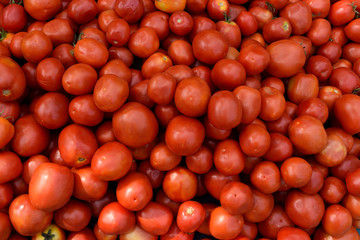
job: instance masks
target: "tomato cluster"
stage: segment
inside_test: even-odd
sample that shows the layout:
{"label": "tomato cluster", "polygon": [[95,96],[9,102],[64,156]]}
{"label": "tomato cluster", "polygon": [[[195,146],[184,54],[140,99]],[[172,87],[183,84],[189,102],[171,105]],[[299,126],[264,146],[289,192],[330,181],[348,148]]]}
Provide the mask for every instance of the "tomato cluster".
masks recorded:
{"label": "tomato cluster", "polygon": [[267,240],[360,240],[356,230],[360,225],[360,95],[360,35],[360,0],[22,0],[0,0],[0,193],[0,240],[118,240],[184,240],[201,239],[246,240],[258,239]]}

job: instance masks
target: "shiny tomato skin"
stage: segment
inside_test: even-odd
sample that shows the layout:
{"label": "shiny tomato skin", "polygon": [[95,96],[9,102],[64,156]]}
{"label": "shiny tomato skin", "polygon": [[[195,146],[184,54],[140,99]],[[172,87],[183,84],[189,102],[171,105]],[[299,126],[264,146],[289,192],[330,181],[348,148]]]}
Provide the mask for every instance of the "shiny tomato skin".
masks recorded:
{"label": "shiny tomato skin", "polygon": [[39,1],[33,0],[25,0],[24,3],[24,7],[26,11],[29,15],[35,19],[40,21],[44,21],[48,20],[52,18],[60,11],[62,6],[61,2],[63,1],[59,0],[54,0],[56,1],[48,0],[43,0]]}
{"label": "shiny tomato skin", "polygon": [[213,159],[216,169],[221,173],[227,176],[235,175],[240,173],[243,171],[245,164],[245,156],[239,145],[239,142],[231,139],[227,139],[218,143],[215,148],[214,153]]}
{"label": "shiny tomato skin", "polygon": [[4,212],[0,212],[0,232],[1,236],[0,238],[1,240],[5,240],[9,239],[10,235],[12,231],[12,226],[8,214]]}
{"label": "shiny tomato skin", "polygon": [[91,219],[91,210],[86,202],[81,201],[71,198],[63,207],[59,209],[54,212],[54,221],[58,226],[64,230],[69,231],[76,232],[81,230],[85,228],[89,223]]}
{"label": "shiny tomato skin", "polygon": [[220,206],[211,211],[209,224],[209,228],[211,235],[219,239],[230,239],[234,238],[239,235],[243,227],[244,221],[244,219],[242,215],[232,215],[226,211],[223,207]]}
{"label": "shiny tomato skin", "polygon": [[349,211],[344,207],[338,204],[333,204],[326,208],[321,224],[325,231],[334,237],[340,237],[344,235],[345,233],[349,231],[352,225],[352,217]]}
{"label": "shiny tomato skin", "polygon": [[253,169],[250,174],[250,181],[254,187],[255,187],[260,191],[263,193],[267,194],[271,194],[279,190],[279,189],[281,185],[281,180],[280,171],[278,167],[275,163],[268,161],[262,161],[258,163],[257,163]]}
{"label": "shiny tomato skin", "polygon": [[[140,103],[134,102],[128,102],[121,107],[118,111],[113,114],[113,128],[116,138],[122,143],[132,148],[136,147],[140,147],[145,145],[153,141],[156,137],[158,133],[159,126],[154,114],[144,105]],[[141,122],[137,121],[142,118]]]}
{"label": "shiny tomato skin", "polygon": [[65,240],[66,238],[66,236],[65,231],[55,224],[50,224],[45,230],[41,232],[36,234],[37,235],[32,236],[32,240],[40,240],[44,238],[44,236],[52,236],[58,240]]}
{"label": "shiny tomato skin", "polygon": [[13,199],[14,195],[14,189],[11,183],[7,182],[9,183],[6,183],[0,184],[0,193],[2,197],[0,200],[0,209],[3,209],[9,206]]}
{"label": "shiny tomato skin", "polygon": [[145,174],[138,172],[130,172],[124,177],[119,181],[116,189],[116,193],[117,199],[120,204],[127,209],[131,211],[138,211],[144,208],[151,200],[153,195],[153,191],[152,186],[150,181]]}
{"label": "shiny tomato skin", "polygon": [[9,215],[12,225],[16,231],[22,235],[27,236],[31,236],[43,231],[51,222],[53,218],[53,212],[46,212],[38,209],[33,206],[30,201],[28,194],[24,194],[15,198],[10,205],[9,210]]}
{"label": "shiny tomato skin", "polygon": [[5,56],[0,56],[0,70],[2,74],[0,78],[1,82],[0,87],[1,94],[0,95],[0,100],[5,102],[12,101],[19,99],[25,91],[26,81],[25,77],[24,72],[16,62],[10,58]]}
{"label": "shiny tomato skin", "polygon": [[15,129],[13,124],[9,121],[3,117],[0,117],[0,130],[3,134],[0,139],[0,148],[4,148],[11,140],[13,137],[15,133]]}
{"label": "shiny tomato skin", "polygon": [[100,213],[98,220],[98,225],[101,230],[102,231],[107,234],[122,234],[127,232],[131,230],[135,225],[136,220],[134,213],[121,206],[118,202],[112,202],[105,206]]}
{"label": "shiny tomato skin", "polygon": [[[138,225],[134,225],[136,226],[126,233],[122,234],[119,235],[119,240],[131,240],[135,239],[152,240],[157,240],[159,237],[156,235],[150,234],[150,233],[146,231]],[[114,240],[115,240],[117,236],[116,234]],[[106,239],[109,240],[111,239]],[[114,236],[113,234],[112,236]]]}
{"label": "shiny tomato skin", "polygon": [[174,153],[178,155],[189,155],[194,153],[199,150],[199,149],[203,143],[205,136],[205,129],[201,122],[198,119],[189,117],[182,115],[178,115],[172,119],[169,123],[165,132],[165,141],[170,150]]}
{"label": "shiny tomato skin", "polygon": [[39,86],[43,89],[47,91],[60,91],[62,88],[61,79],[65,69],[63,65],[59,59],[51,57],[43,59],[39,62],[36,68],[36,79]]}
{"label": "shiny tomato skin", "polygon": [[275,204],[274,197],[272,194],[265,194],[253,188],[252,187],[253,201],[253,205],[251,209],[243,214],[245,220],[252,223],[256,223],[261,222],[268,218],[270,215],[273,209]]}
{"label": "shiny tomato skin", "polygon": [[327,135],[323,125],[320,120],[308,115],[303,115],[293,120],[290,124],[288,132],[289,132],[289,137],[293,144],[295,148],[303,153],[308,154],[315,154],[320,152],[326,147],[327,141]]}
{"label": "shiny tomato skin", "polygon": [[200,61],[209,64],[214,64],[218,61],[225,57],[228,50],[229,45],[224,38],[218,31],[214,30],[206,30],[199,33],[194,37],[192,45],[193,45],[193,52],[195,57]]}
{"label": "shiny tomato skin", "polygon": [[85,63],[95,68],[99,68],[105,65],[108,59],[109,55],[108,49],[107,49],[105,45],[98,41],[94,39],[88,38],[84,38],[86,39],[82,39],[76,43],[74,50],[74,56],[77,61],[81,63]]}
{"label": "shiny tomato skin", "polygon": [[113,8],[118,15],[127,22],[131,24],[132,23],[136,23],[143,16],[144,12],[144,6],[143,1],[139,0],[116,0]]}
{"label": "shiny tomato skin", "polygon": [[[66,204],[69,200],[73,192],[74,184],[74,177],[72,172],[66,167],[58,165],[54,163],[43,163],[35,170],[31,178],[29,185],[29,198],[33,206],[39,209],[47,212],[51,212],[56,210],[60,208]],[[59,186],[55,187],[59,182],[63,183]]]}
{"label": "shiny tomato skin", "polygon": [[14,125],[15,129],[15,134],[11,142],[12,150],[21,156],[26,157],[41,153],[48,145],[50,137],[50,133],[49,130],[40,125],[36,120],[33,114],[28,114],[18,119]]}
{"label": "shiny tomato skin", "polygon": [[172,200],[176,202],[181,202],[189,200],[195,197],[197,190],[197,179],[195,174],[186,168],[181,166],[179,166],[171,170],[166,173],[163,182],[163,189],[166,195]]}
{"label": "shiny tomato skin", "polygon": [[286,6],[282,9],[281,10],[279,16],[288,18],[292,26],[292,33],[295,35],[302,35],[310,30],[312,22],[312,14],[310,6],[305,2],[303,1],[298,1],[300,2],[291,3]]}
{"label": "shiny tomato skin", "polygon": [[334,107],[334,112],[336,117],[342,126],[344,130],[351,134],[355,134],[359,132],[360,132],[360,125],[358,120],[360,116],[359,116],[357,111],[355,110],[360,103],[360,97],[356,95],[352,94],[344,94],[336,100]]}
{"label": "shiny tomato skin", "polygon": [[284,182],[291,187],[295,188],[299,188],[306,185],[310,180],[311,179],[312,171],[311,165],[304,159],[296,157],[292,157],[287,159],[282,163],[280,170],[281,170],[281,175]]}
{"label": "shiny tomato skin", "polygon": [[240,181],[240,177],[239,175],[235,175],[229,176],[224,175],[215,169],[213,167],[213,169],[206,173],[204,177],[204,181],[205,187],[208,191],[210,195],[219,200],[220,198],[221,191],[226,184],[231,182],[234,181]]}
{"label": "shiny tomato skin", "polygon": [[251,188],[247,185],[243,183],[237,181],[233,181],[226,184],[222,189],[220,195],[220,202],[222,207],[231,214],[235,215],[242,214],[248,211],[252,208],[253,204],[252,192]]}
{"label": "shiny tomato skin", "polygon": [[205,219],[205,209],[202,205],[202,204],[196,201],[185,201],[180,205],[176,221],[178,226],[182,231],[187,232],[195,232],[203,222]]}
{"label": "shiny tomato skin", "polygon": [[58,145],[60,153],[66,164],[73,167],[79,167],[84,166],[89,164],[93,155],[98,147],[95,135],[90,129],[84,126],[76,124],[70,124],[61,130],[58,140]]}
{"label": "shiny tomato skin", "polygon": [[45,58],[51,55],[52,49],[53,49],[53,45],[49,37],[42,32],[38,30],[34,30],[36,31],[28,32],[26,34],[21,41],[21,52],[23,53],[23,57],[28,61],[34,63],[38,63]]}
{"label": "shiny tomato skin", "polygon": [[155,30],[151,28],[145,27],[140,27],[135,33],[131,34],[128,43],[128,47],[131,52],[136,56],[142,58],[146,58],[155,53],[158,49],[160,45],[159,39]]}
{"label": "shiny tomato skin", "polygon": [[277,235],[277,239],[280,240],[309,240],[311,239],[309,235],[305,231],[298,228],[292,227],[285,227],[281,229],[280,230]]}
{"label": "shiny tomato skin", "polygon": [[[287,214],[293,223],[303,228],[312,228],[318,226],[322,218],[325,211],[325,206],[323,201],[319,194],[310,195],[306,194],[294,189],[289,192],[286,197],[285,204],[285,209]],[[302,207],[296,207],[300,205]]]}
{"label": "shiny tomato skin", "polygon": [[91,163],[91,168],[95,176],[102,180],[107,181],[112,181],[117,180],[125,176],[130,169],[132,162],[132,156],[130,151],[127,147],[122,144],[118,142],[108,142],[103,145],[97,149],[92,158]]}
{"label": "shiny tomato skin", "polygon": [[226,90],[233,90],[244,83],[246,76],[246,74],[245,69],[241,63],[235,60],[229,59],[222,59],[215,63],[215,64],[211,72],[211,80],[214,85],[215,86],[219,89]]}
{"label": "shiny tomato skin", "polygon": [[167,206],[160,203],[151,201],[141,210],[136,213],[136,218],[139,226],[147,232],[151,234],[158,235],[162,235],[168,232],[170,228],[173,221],[173,214]]}

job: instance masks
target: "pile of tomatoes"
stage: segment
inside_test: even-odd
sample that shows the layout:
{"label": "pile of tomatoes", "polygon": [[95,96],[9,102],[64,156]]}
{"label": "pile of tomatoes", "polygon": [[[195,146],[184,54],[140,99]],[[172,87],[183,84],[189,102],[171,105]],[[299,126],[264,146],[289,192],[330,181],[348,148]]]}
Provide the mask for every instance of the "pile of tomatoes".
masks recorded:
{"label": "pile of tomatoes", "polygon": [[157,240],[184,240],[201,239],[246,240],[258,239],[267,240],[360,240],[356,228],[360,228],[360,95],[360,35],[360,0],[22,0],[0,0],[0,240]]}

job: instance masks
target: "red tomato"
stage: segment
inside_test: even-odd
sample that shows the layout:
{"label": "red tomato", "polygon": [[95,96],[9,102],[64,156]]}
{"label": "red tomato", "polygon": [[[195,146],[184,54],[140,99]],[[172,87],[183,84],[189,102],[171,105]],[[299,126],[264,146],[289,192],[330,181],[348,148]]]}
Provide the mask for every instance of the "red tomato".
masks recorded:
{"label": "red tomato", "polygon": [[38,209],[33,206],[30,201],[28,194],[24,194],[15,198],[10,205],[9,210],[9,215],[12,225],[16,231],[20,234],[25,236],[29,236],[34,235],[40,232],[44,231],[51,222],[53,218],[53,212],[46,212]]}
{"label": "red tomato", "polygon": [[52,51],[53,47],[52,43],[49,37],[42,32],[37,30],[34,31],[30,32],[29,32],[25,35],[21,41],[21,51],[25,59],[30,62],[34,63],[38,63],[45,58],[50,56]]}
{"label": "red tomato", "polygon": [[[33,206],[39,209],[47,212],[51,212],[56,210],[64,206],[69,200],[73,192],[74,184],[74,177],[72,172],[66,167],[58,165],[54,163],[44,163],[38,166],[32,175],[29,185],[29,197],[31,202]],[[54,187],[61,181],[61,186]]]}
{"label": "red tomato", "polygon": [[43,0],[39,1],[35,0],[24,0],[24,7],[27,13],[32,17],[37,20],[41,21],[45,21],[50,19],[54,17],[61,9],[62,5],[62,1],[60,0],[54,0],[56,1],[50,0]]}
{"label": "red tomato", "polygon": [[[150,240],[157,240],[159,236],[151,234],[150,233],[146,231],[138,225],[136,225],[131,230],[123,234],[120,234],[119,236],[119,240],[131,240],[135,239]],[[111,240],[109,239],[108,239],[106,240]],[[117,237],[116,234],[115,236]],[[116,239],[115,237],[114,240]],[[114,236],[113,234],[112,236]]]}
{"label": "red tomato", "polygon": [[276,165],[275,163],[268,161],[261,161],[255,165],[250,174],[250,181],[254,187],[255,187],[261,192],[266,194],[270,194],[275,192],[280,189],[281,181],[280,171],[279,169]]}
{"label": "red tomato", "polygon": [[123,207],[117,202],[112,202],[105,206],[100,213],[98,220],[98,225],[101,231],[107,234],[122,234],[130,231],[135,225],[135,214]]}
{"label": "red tomato", "polygon": [[85,228],[89,223],[91,219],[91,210],[87,203],[85,202],[74,199],[70,199],[63,207],[55,211],[54,216],[54,220],[57,225],[61,228],[65,230],[74,232],[79,231]]}
{"label": "red tomato", "polygon": [[243,214],[245,220],[252,223],[256,223],[261,222],[268,218],[270,215],[274,207],[275,202],[274,201],[274,196],[271,194],[265,194],[255,189],[252,189],[253,201],[253,205],[251,209]]}
{"label": "red tomato", "polygon": [[220,206],[211,211],[209,224],[209,228],[211,235],[219,239],[230,239],[234,238],[239,235],[243,227],[244,221],[243,217],[240,213],[240,215],[232,215],[226,211],[223,207]]}
{"label": "red tomato", "polygon": [[12,231],[12,225],[9,218],[8,214],[4,213],[5,212],[0,212],[0,232],[1,236],[0,238],[1,240],[5,240],[9,239],[10,235]]}
{"label": "red tomato", "polygon": [[109,54],[108,50],[105,45],[98,41],[94,39],[89,38],[85,38],[78,41],[75,46],[74,51],[74,56],[77,61],[81,63],[85,63],[95,68],[99,68],[105,65],[108,60]]}
{"label": "red tomato", "polygon": [[311,239],[309,235],[305,231],[298,228],[290,227],[285,227],[281,229],[280,229],[277,235],[277,239],[280,240],[309,240]]}
{"label": "red tomato", "polygon": [[220,202],[222,207],[231,214],[236,215],[242,214],[250,210],[253,206],[253,197],[251,188],[247,185],[243,183],[237,181],[233,181],[226,184],[222,189],[220,195]]}
{"label": "red tomato", "polygon": [[311,179],[312,173],[312,169],[310,164],[304,159],[296,157],[292,157],[287,159],[282,163],[282,164],[280,169],[282,178],[285,183],[286,184],[291,187],[295,188],[299,188],[306,185]]}
{"label": "red tomato", "polygon": [[202,205],[202,204],[196,201],[184,201],[180,206],[178,212],[176,221],[179,228],[181,230],[185,232],[195,232],[200,226],[204,221],[206,216],[205,209]]}
{"label": "red tomato", "polygon": [[360,103],[360,97],[356,95],[352,94],[344,94],[336,100],[334,107],[334,112],[337,119],[340,123],[344,130],[351,134],[355,134],[359,132],[360,132],[360,123],[358,120],[360,116],[358,116],[358,112],[356,110]]}

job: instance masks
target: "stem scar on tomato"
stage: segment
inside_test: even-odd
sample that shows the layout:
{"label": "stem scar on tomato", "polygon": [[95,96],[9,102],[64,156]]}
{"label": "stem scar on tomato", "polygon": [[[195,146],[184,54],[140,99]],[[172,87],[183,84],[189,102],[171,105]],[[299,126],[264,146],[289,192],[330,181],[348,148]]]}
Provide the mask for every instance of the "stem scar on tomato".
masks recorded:
{"label": "stem scar on tomato", "polygon": [[43,239],[46,240],[52,240],[55,236],[56,235],[51,233],[52,231],[50,228],[47,233],[44,232],[40,235],[45,238]]}

